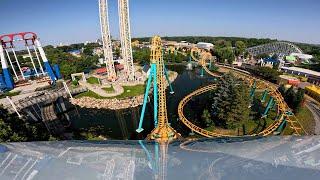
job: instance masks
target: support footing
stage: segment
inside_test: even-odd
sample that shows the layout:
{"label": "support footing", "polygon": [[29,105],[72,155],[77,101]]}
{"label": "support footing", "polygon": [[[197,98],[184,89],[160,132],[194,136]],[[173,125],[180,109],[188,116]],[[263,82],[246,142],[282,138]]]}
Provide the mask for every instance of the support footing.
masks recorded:
{"label": "support footing", "polygon": [[135,130],[137,131],[136,132],[140,133],[145,130],[143,128],[139,128]]}

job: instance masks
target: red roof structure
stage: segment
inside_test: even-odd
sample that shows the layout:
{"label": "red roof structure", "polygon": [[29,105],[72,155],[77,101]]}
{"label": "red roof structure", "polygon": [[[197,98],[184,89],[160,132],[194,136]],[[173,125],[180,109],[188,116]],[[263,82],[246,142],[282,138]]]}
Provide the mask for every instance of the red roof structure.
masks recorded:
{"label": "red roof structure", "polygon": [[104,74],[108,71],[107,70],[104,66],[103,68],[99,68],[95,70],[96,74]]}
{"label": "red roof structure", "polygon": [[117,71],[122,70],[124,69],[124,65],[120,64],[116,64],[115,66],[116,70],[119,70]]}

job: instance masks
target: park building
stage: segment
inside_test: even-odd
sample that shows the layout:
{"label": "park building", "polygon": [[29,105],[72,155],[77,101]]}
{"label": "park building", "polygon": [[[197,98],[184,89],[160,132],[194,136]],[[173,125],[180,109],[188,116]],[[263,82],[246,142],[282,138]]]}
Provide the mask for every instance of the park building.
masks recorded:
{"label": "park building", "polygon": [[291,53],[290,56],[293,56],[299,58],[301,60],[309,60],[313,58],[313,56],[308,54],[298,53]]}
{"label": "park building", "polygon": [[262,59],[259,61],[261,66],[264,67],[268,67],[273,68],[273,66],[278,64],[282,64],[281,60],[272,58],[273,57],[267,57],[269,58]]}
{"label": "park building", "polygon": [[177,43],[177,41],[171,41],[163,40],[162,43],[164,46],[175,46]]}
{"label": "park building", "polygon": [[205,49],[208,50],[213,49],[214,45],[211,43],[202,42],[198,42],[196,45],[197,47],[201,49]]}
{"label": "park building", "polygon": [[296,77],[291,76],[287,75],[280,75],[278,78],[278,84],[281,85],[281,84],[284,85],[298,86],[300,84],[300,80]]}
{"label": "park building", "polygon": [[73,56],[77,57],[81,57],[81,50],[72,50],[67,52]]}
{"label": "park building", "polygon": [[283,67],[285,66],[281,67],[281,71],[286,72],[284,73],[294,74],[300,76],[306,77],[308,78],[307,81],[311,83],[316,85],[320,85],[320,72],[317,72],[312,70],[296,67]]}
{"label": "park building", "polygon": [[300,53],[291,53],[290,55],[285,57],[286,62],[290,64],[301,64],[299,63],[306,64],[310,64],[310,60],[314,57],[312,55]]}
{"label": "park building", "polygon": [[101,47],[97,47],[93,49],[93,55],[102,56],[103,54],[103,48]]}
{"label": "park building", "polygon": [[139,47],[140,43],[138,40],[133,41],[131,43],[132,47]]}
{"label": "park building", "polygon": [[192,48],[192,45],[194,45],[186,41],[181,41],[175,44],[176,49],[177,48],[184,48],[188,49]]}
{"label": "park building", "polygon": [[306,94],[307,94],[313,98],[320,102],[320,88],[319,86],[311,85],[310,86],[306,86],[305,88],[306,92],[305,90]]}

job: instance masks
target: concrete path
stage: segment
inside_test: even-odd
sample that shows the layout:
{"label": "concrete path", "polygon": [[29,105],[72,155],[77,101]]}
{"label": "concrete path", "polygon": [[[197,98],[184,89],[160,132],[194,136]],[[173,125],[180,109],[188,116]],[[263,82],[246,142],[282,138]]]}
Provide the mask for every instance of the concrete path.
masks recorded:
{"label": "concrete path", "polygon": [[306,100],[306,105],[308,109],[312,112],[315,122],[316,126],[315,124],[315,133],[316,135],[320,135],[320,104],[316,102],[309,99]]}
{"label": "concrete path", "polygon": [[124,91],[124,90],[121,86],[116,84],[117,85],[113,85],[114,91],[115,92],[109,93],[108,93],[104,90],[102,89],[103,87],[95,85],[90,84],[86,82],[79,81],[79,84],[82,86],[87,88],[91,91],[99,95],[99,96],[106,97],[112,97],[117,96],[123,93]]}

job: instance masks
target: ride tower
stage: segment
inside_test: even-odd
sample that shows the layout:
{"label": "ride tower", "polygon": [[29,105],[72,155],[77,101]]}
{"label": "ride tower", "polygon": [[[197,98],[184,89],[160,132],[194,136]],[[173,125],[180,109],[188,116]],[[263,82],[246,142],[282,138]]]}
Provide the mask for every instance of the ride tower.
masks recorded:
{"label": "ride tower", "polygon": [[143,107],[140,119],[139,128],[135,131],[139,132],[143,131],[142,126],[145,108],[151,83],[151,79],[154,78],[154,119],[155,127],[149,135],[147,139],[155,140],[161,142],[166,142],[177,138],[180,135],[169,125],[167,116],[166,97],[166,75],[164,66],[162,46],[161,39],[158,35],[152,38],[151,53],[150,59],[151,63],[151,67],[149,77],[145,94]]}
{"label": "ride tower", "polygon": [[[142,110],[140,118],[139,125],[138,129],[136,131],[139,133],[143,131],[142,125],[143,123],[146,106],[148,100],[148,96],[151,86],[153,85],[153,94],[154,100],[153,98],[154,106],[154,127],[157,127],[158,123],[158,96],[157,69],[157,61],[153,58],[152,57],[152,52],[151,54],[150,67],[148,78],[144,99]],[[163,65],[165,76],[166,79],[170,89],[170,94],[174,94],[174,91],[169,79],[169,77],[167,69],[166,69],[164,63]],[[162,60],[163,58],[163,50],[162,52]],[[150,83],[152,83],[152,79],[153,80],[153,84]]]}
{"label": "ride tower", "polygon": [[125,70],[127,74],[129,82],[130,81],[134,81],[135,79],[135,71],[133,61],[132,49],[131,42],[131,38],[129,9],[129,0],[118,0],[119,16],[120,33],[121,47],[121,52],[122,56],[125,66]]}
{"label": "ride tower", "polygon": [[107,0],[99,0],[99,11],[100,19],[101,31],[103,47],[103,52],[105,60],[107,71],[108,80],[111,81],[115,81],[117,77],[115,70],[113,58],[112,49],[111,37],[109,27],[109,21],[107,9],[108,9],[108,5]]}

